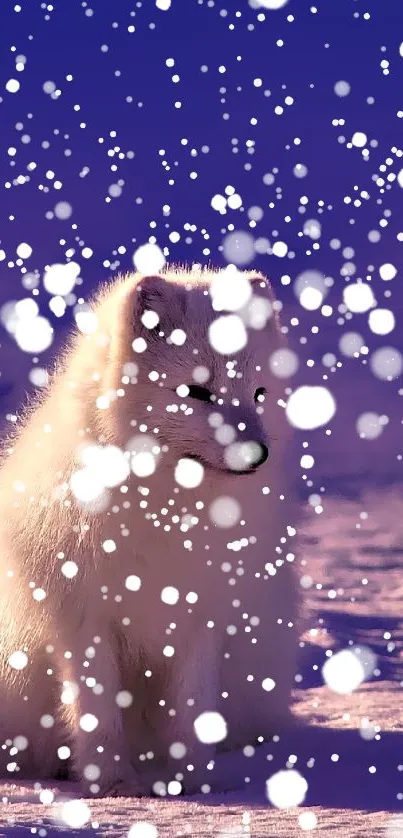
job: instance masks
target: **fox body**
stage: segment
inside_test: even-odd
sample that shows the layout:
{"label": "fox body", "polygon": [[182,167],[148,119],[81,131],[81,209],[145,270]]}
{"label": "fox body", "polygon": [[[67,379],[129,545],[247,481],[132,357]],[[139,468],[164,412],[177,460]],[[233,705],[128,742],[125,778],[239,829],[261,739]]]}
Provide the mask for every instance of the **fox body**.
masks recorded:
{"label": "fox body", "polygon": [[[288,483],[284,460],[290,432],[281,401],[285,380],[272,373],[268,360],[284,344],[269,283],[259,275],[240,274],[245,302],[232,314],[213,303],[220,273],[173,270],[154,277],[127,276],[105,286],[92,303],[88,331],[73,335],[45,393],[28,409],[15,436],[5,443],[0,480],[0,769],[11,776],[52,777],[60,770],[59,746],[70,747],[72,771],[91,794],[148,794],[153,782],[181,777],[185,788],[198,788],[215,747],[229,749],[252,745],[258,736],[270,737],[288,722],[296,643],[296,587],[291,563],[287,561]],[[240,330],[239,348],[225,347],[225,329]],[[215,735],[210,723],[219,720],[224,731]]]}

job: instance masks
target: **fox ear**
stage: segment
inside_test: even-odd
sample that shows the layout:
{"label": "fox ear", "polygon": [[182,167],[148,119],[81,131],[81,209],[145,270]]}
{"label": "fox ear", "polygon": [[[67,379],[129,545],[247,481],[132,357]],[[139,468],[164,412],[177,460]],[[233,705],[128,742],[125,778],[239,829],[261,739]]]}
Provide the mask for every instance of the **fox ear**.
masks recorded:
{"label": "fox ear", "polygon": [[166,336],[183,321],[183,288],[166,280],[163,276],[157,275],[153,276],[146,276],[140,279],[136,287],[134,318],[134,326],[137,333],[146,333],[150,336],[158,336],[161,331]]}

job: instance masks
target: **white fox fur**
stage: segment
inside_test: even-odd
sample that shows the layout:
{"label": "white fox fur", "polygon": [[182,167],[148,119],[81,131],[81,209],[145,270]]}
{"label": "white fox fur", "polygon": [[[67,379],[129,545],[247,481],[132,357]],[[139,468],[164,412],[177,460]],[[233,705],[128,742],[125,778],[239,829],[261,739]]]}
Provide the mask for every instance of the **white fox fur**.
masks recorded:
{"label": "white fox fur", "polygon": [[[253,297],[238,314],[244,319],[257,297],[265,298],[273,313],[262,328],[247,328],[247,347],[228,357],[213,351],[208,340],[209,323],[226,313],[213,310],[210,289],[214,271],[190,272],[177,268],[156,277],[127,276],[105,286],[91,304],[97,327],[89,334],[74,334],[46,392],[28,409],[15,436],[5,443],[0,480],[0,725],[0,772],[10,777],[53,777],[62,764],[57,752],[59,745],[69,745],[73,773],[92,794],[149,794],[153,780],[182,777],[185,789],[198,787],[215,749],[197,738],[193,721],[205,711],[219,711],[227,725],[227,737],[217,746],[232,750],[276,733],[288,720],[295,657],[297,597],[286,527],[290,523],[288,482],[284,459],[290,433],[281,400],[285,383],[270,372],[268,358],[283,342],[269,283],[257,274],[244,274],[252,284]],[[129,441],[142,434],[158,446],[155,471],[148,477],[130,476],[102,492],[98,506],[77,501],[70,480],[85,462],[85,445],[111,446],[138,452]],[[216,440],[219,423],[237,440],[254,441],[269,447],[268,460],[254,470],[238,473],[227,468],[225,443]],[[230,528],[217,525],[210,517],[211,502],[223,496],[239,501],[242,518]],[[177,462],[192,455],[204,465],[204,478],[196,488],[185,488],[174,479]],[[211,377],[204,385],[219,399],[213,404],[175,391],[181,385],[195,384],[194,368],[207,367]],[[174,605],[161,600],[161,590],[168,586],[178,589],[179,599]],[[17,671],[8,659],[17,651],[26,653],[28,665]],[[79,720],[88,713],[99,721],[94,731],[83,730]],[[180,346],[169,337],[176,328],[185,331],[187,340]],[[145,326],[149,310],[160,316],[156,329]],[[258,412],[254,397],[261,386],[268,390]],[[119,707],[122,690],[132,695],[131,707]],[[78,569],[72,579],[65,576],[67,562],[74,562]],[[143,337],[146,351],[135,352],[131,343]],[[130,575],[141,579],[140,589],[131,591]],[[270,692],[261,687],[267,677],[276,683]],[[172,744],[181,743],[188,749],[182,759],[179,752]],[[107,470],[97,478],[110,483]],[[228,374],[231,359],[236,375]]]}

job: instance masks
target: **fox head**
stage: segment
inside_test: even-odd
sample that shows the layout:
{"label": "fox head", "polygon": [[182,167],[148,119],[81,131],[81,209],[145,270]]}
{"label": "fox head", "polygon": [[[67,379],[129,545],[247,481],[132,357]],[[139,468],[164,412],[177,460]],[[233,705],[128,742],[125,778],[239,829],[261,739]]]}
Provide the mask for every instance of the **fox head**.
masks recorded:
{"label": "fox head", "polygon": [[[270,466],[273,450],[286,431],[287,424],[282,407],[278,403],[284,389],[284,378],[273,374],[269,359],[284,343],[269,283],[262,276],[237,273],[237,284],[231,285],[231,276],[225,272],[215,273],[207,272],[195,278],[183,272],[138,278],[127,288],[119,316],[120,324],[111,343],[109,367],[114,371],[111,379],[107,368],[103,383],[108,382],[109,393],[119,387],[122,394],[114,403],[115,439],[121,447],[136,454],[146,451],[155,454],[157,464],[174,464],[185,458],[198,462],[206,472],[234,476],[247,475]],[[236,294],[243,295],[243,299],[235,300]]]}

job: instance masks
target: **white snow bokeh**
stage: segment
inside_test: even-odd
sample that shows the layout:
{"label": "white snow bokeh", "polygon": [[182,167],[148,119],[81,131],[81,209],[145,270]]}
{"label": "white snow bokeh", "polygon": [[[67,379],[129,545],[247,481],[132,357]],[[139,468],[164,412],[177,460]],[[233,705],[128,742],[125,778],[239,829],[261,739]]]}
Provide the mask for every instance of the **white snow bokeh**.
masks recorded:
{"label": "white snow bokeh", "polygon": [[223,741],[227,735],[227,725],[225,719],[219,712],[211,711],[205,711],[196,718],[194,724],[194,730],[199,741],[205,744],[211,744]]}
{"label": "white snow bokeh", "polygon": [[272,805],[280,809],[285,809],[297,807],[303,803],[308,789],[308,784],[306,780],[297,770],[291,769],[279,771],[272,775],[266,782],[266,794],[269,801]]}
{"label": "white snow bokeh", "polygon": [[89,806],[82,800],[70,800],[63,804],[61,811],[61,819],[66,825],[72,829],[77,829],[83,827],[91,818],[91,812]]}
{"label": "white snow bokeh", "polygon": [[252,293],[251,285],[244,274],[228,266],[226,270],[220,272],[214,277],[209,290],[212,300],[213,309],[216,311],[236,311],[244,307],[251,297]]}
{"label": "white snow bokeh", "polygon": [[233,527],[240,519],[242,512],[239,502],[234,498],[226,496],[221,496],[212,501],[209,507],[209,515],[212,521],[217,527],[225,529]]}
{"label": "white snow bokeh", "polygon": [[72,261],[65,264],[54,264],[45,269],[43,280],[44,287],[49,294],[64,296],[68,295],[73,289],[80,272],[80,266],[76,262]]}
{"label": "white snow bokeh", "polygon": [[188,489],[197,487],[202,483],[204,475],[204,468],[202,464],[191,458],[181,458],[178,462],[175,471],[175,481],[181,486]]}
{"label": "white snow bokeh", "polygon": [[128,838],[158,838],[158,831],[155,825],[147,821],[138,821],[130,827],[128,834]]}
{"label": "white snow bokeh", "polygon": [[154,244],[146,243],[138,248],[135,252],[133,258],[134,265],[137,271],[145,276],[157,274],[161,271],[165,264],[165,258],[163,253],[159,247]]}
{"label": "white snow bokeh", "polygon": [[305,385],[298,388],[293,392],[289,398],[286,409],[286,413],[288,420],[293,427],[303,430],[313,430],[329,423],[335,414],[336,408],[336,403],[334,397],[327,388],[319,386],[309,386]]}
{"label": "white snow bokeh", "polygon": [[26,653],[22,651],[15,651],[10,655],[8,659],[8,663],[13,669],[18,670],[22,670],[27,666],[28,662],[28,657]]}
{"label": "white snow bokeh", "polygon": [[345,695],[352,693],[356,689],[367,679],[371,677],[376,667],[376,657],[372,650],[367,647],[359,646],[344,649],[331,655],[326,661],[322,668],[322,674],[324,681],[328,687],[338,694]]}
{"label": "white snow bokeh", "polygon": [[232,355],[237,353],[246,346],[248,338],[246,329],[242,319],[237,314],[230,314],[218,317],[209,327],[209,340],[210,344],[215,351],[221,355]]}

